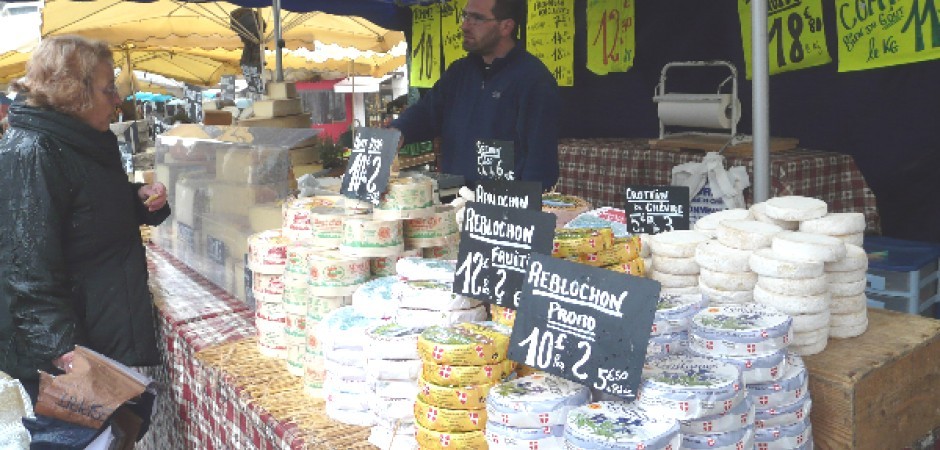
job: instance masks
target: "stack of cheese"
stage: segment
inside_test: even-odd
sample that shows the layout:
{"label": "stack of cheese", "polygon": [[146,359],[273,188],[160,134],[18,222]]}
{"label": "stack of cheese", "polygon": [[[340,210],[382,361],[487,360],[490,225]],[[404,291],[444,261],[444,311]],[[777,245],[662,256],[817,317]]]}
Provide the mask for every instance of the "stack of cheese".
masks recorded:
{"label": "stack of cheese", "polygon": [[494,322],[501,324],[511,329],[514,325],[516,314],[516,310],[511,308],[501,306],[494,304],[489,305],[490,316]]}
{"label": "stack of cheese", "polygon": [[294,83],[272,83],[266,88],[268,99],[255,101],[252,106],[252,113],[251,118],[239,119],[238,125],[244,127],[302,128],[309,128],[311,120],[309,114],[305,114],[302,110],[301,99],[298,97]]}
{"label": "stack of cheese", "polygon": [[601,401],[592,403],[573,409],[568,415],[564,433],[564,448],[568,450],[653,449],[661,450],[681,448],[682,441],[677,420],[644,409],[636,403],[628,403],[616,401]]}
{"label": "stack of cheese", "polygon": [[591,204],[581,198],[573,196],[556,193],[546,193],[542,195],[542,211],[551,213],[556,216],[556,227],[559,228],[564,226],[579,215],[591,209]]}
{"label": "stack of cheese", "polygon": [[371,277],[376,278],[390,276],[397,274],[396,264],[399,259],[407,257],[422,257],[423,253],[421,248],[410,248],[397,255],[386,257],[377,257],[369,258]]}
{"label": "stack of cheese", "polygon": [[837,338],[855,337],[865,332],[868,324],[866,295],[868,260],[866,253],[862,247],[863,235],[866,225],[863,213],[829,213],[818,219],[800,222],[800,231],[831,236],[844,241],[846,250],[845,256],[834,261],[825,262],[824,269],[831,299],[829,336]]}
{"label": "stack of cheese", "polygon": [[[653,415],[689,422],[685,428],[689,431],[683,434],[683,448],[698,448],[698,443],[710,440],[720,444],[719,448],[734,448],[738,444],[745,448],[753,448],[753,421],[745,422],[721,419],[734,411],[740,410],[739,404],[746,402],[746,396],[740,368],[732,363],[709,357],[689,355],[670,355],[665,357],[649,359],[644,366],[637,404]],[[723,423],[722,429],[718,430],[696,427],[698,421],[719,421]]]}
{"label": "stack of cheese", "polygon": [[756,304],[712,306],[704,309],[693,318],[690,333],[689,351],[693,354],[711,357],[740,366],[744,383],[757,383],[773,381],[781,377],[785,369],[787,348],[793,337],[792,325],[793,319],[775,309]]}
{"label": "stack of cheese", "polygon": [[808,386],[808,373],[802,359],[796,354],[788,353],[786,368],[780,379],[770,382],[747,385],[748,396],[756,406],[755,433],[755,440],[759,448],[771,450],[796,449],[812,449],[812,433],[809,418],[812,405]]}
{"label": "stack of cheese", "polygon": [[719,222],[716,232],[716,241],[708,243],[701,251],[702,258],[709,266],[725,270],[704,269],[700,279],[700,288],[713,304],[740,304],[753,302],[756,291],[757,274],[749,269],[749,257],[754,251],[770,247],[773,237],[784,230],[777,225],[753,220],[744,220],[728,219]]}
{"label": "stack of cheese", "polygon": [[348,306],[339,308],[327,314],[317,326],[317,336],[324,360],[325,378],[323,382],[322,393],[326,400],[326,413],[330,418],[344,423],[363,426],[373,425],[373,417],[370,404],[374,393],[368,384],[365,348],[368,344],[366,331],[372,327],[378,325],[380,321],[359,315],[354,308]]}
{"label": "stack of cheese", "polygon": [[607,226],[596,228],[556,228],[553,243],[552,256],[583,264],[638,276],[644,276],[646,271],[643,261],[640,257],[641,247],[640,239],[634,236],[614,237],[613,230]]}
{"label": "stack of cheese", "polygon": [[389,181],[388,186],[379,203],[374,209],[373,214],[376,218],[387,220],[416,219],[422,219],[431,217],[437,213],[435,206],[434,184],[431,179],[421,176],[394,178]]}
{"label": "stack of cheese", "polygon": [[569,411],[589,402],[591,395],[588,387],[548,374],[534,374],[497,384],[490,390],[486,401],[487,419],[485,434],[491,450],[517,450],[562,448],[561,440]]}
{"label": "stack of cheese", "polygon": [[703,297],[698,294],[685,294],[681,295],[661,294],[655,311],[649,343],[647,349],[647,358],[682,352],[688,347],[688,334],[692,318],[700,309],[703,305]]}
{"label": "stack of cheese", "polygon": [[252,290],[256,300],[255,311],[255,322],[259,337],[259,350],[264,356],[286,358],[286,313],[283,306],[284,283],[283,278],[287,261],[287,239],[282,236],[279,228],[251,235],[248,239],[248,267],[252,272]]}
{"label": "stack of cheese", "polygon": [[409,449],[416,448],[414,418],[414,406],[418,388],[417,380],[421,370],[422,364],[417,351],[417,339],[423,328],[403,327],[394,323],[388,323],[369,328],[366,332],[366,354],[367,382],[372,390],[371,410],[374,417],[374,424],[369,439],[371,443],[381,448]]}
{"label": "stack of cheese", "polygon": [[307,261],[310,254],[315,249],[297,242],[287,245],[287,261],[282,281],[283,287],[282,301],[286,317],[286,356],[288,371],[292,374],[298,376],[304,376],[305,370],[305,362],[307,355],[311,350],[306,347],[308,342],[306,328],[309,298],[307,284],[309,266]]}
{"label": "stack of cheese", "polygon": [[419,393],[415,404],[416,438],[422,449],[456,448],[486,448],[486,440],[483,431],[487,418],[485,400],[489,389],[513,370],[513,362],[506,359],[510,330],[493,322],[463,323],[448,327],[431,327],[422,332],[418,340],[418,352],[424,364],[419,381]]}
{"label": "stack of cheese", "polygon": [[753,218],[749,210],[745,209],[728,209],[714,212],[707,215],[695,222],[693,229],[712,238],[717,237],[718,229],[721,223],[726,220],[749,220]]}
{"label": "stack of cheese", "polygon": [[453,283],[456,266],[455,261],[408,257],[400,259],[395,265],[400,280],[392,286],[392,294],[398,304],[394,319],[397,323],[407,326],[446,326],[461,322],[479,321],[486,319],[486,308],[480,301],[453,293]]}
{"label": "stack of cheese", "polygon": [[649,274],[651,278],[661,283],[662,287],[661,292],[667,294],[696,294],[700,293],[699,284],[699,275],[700,267],[695,258],[696,250],[699,244],[708,241],[708,235],[697,231],[685,230],[677,230],[651,236],[649,240],[652,256],[653,267]]}

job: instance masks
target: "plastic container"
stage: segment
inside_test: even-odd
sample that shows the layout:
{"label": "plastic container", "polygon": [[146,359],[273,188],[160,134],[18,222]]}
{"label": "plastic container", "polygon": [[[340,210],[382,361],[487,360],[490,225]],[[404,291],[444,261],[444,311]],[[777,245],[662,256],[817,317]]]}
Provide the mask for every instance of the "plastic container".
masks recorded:
{"label": "plastic container", "polygon": [[895,310],[915,314],[923,313],[940,300],[938,289],[938,267],[940,267],[940,245],[924,242],[912,241],[876,236],[865,236],[864,247],[869,259],[866,294],[869,306]]}

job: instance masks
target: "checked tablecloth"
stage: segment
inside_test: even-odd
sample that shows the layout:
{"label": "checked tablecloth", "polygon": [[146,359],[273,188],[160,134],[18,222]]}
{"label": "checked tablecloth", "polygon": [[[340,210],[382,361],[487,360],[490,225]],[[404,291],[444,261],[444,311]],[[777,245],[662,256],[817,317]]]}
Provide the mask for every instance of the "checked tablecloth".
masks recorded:
{"label": "checked tablecloth", "polygon": [[[684,163],[701,161],[704,152],[688,150],[651,149],[648,138],[631,139],[564,139],[559,142],[560,177],[557,190],[562,193],[582,197],[596,207],[606,206],[624,208],[625,204],[624,190],[627,185],[669,185],[673,167]],[[851,156],[838,153],[801,149],[789,150],[770,154],[771,171],[770,186],[772,196],[797,195],[817,198],[826,202],[831,212],[860,212],[865,214],[867,225],[866,233],[880,234],[881,228],[875,197]],[[725,156],[726,168],[744,165],[753,181],[753,157]],[[749,205],[754,202],[751,188],[744,191]]]}

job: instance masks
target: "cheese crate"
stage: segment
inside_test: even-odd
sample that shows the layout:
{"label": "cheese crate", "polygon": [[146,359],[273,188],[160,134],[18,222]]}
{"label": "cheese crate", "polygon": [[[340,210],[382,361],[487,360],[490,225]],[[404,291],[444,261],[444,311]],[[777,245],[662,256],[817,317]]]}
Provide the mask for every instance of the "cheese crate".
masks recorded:
{"label": "cheese crate", "polygon": [[903,240],[878,236],[865,236],[864,247],[869,259],[866,294],[870,306],[910,313],[930,315],[929,309],[940,301],[940,292],[938,292],[938,267],[940,267],[940,245],[923,242]]}

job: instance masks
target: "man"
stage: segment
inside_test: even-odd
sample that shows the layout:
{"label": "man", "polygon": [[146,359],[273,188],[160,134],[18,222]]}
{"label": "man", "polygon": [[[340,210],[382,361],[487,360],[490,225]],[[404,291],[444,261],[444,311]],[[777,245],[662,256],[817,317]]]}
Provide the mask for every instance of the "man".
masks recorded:
{"label": "man", "polygon": [[404,143],[424,141],[440,136],[442,140],[439,167],[440,172],[463,175],[470,184],[481,178],[477,171],[477,141],[496,140],[513,141],[515,157],[515,180],[540,181],[546,190],[554,186],[558,177],[557,139],[559,99],[557,84],[545,65],[515,41],[521,21],[525,14],[525,0],[469,0],[462,14],[463,47],[469,55],[452,63],[435,85],[418,103],[405,110],[390,126],[401,130]]}

